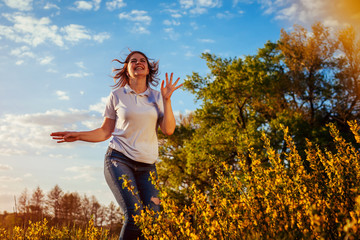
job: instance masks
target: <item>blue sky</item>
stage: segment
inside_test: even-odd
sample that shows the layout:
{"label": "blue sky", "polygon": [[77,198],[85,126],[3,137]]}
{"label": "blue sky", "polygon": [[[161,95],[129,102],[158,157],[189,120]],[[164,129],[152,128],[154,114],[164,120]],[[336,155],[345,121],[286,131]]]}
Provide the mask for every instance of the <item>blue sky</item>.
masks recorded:
{"label": "blue sky", "polygon": [[[14,196],[18,196],[27,187],[29,194],[39,185],[46,193],[57,184],[65,191],[76,191],[82,195],[93,195],[103,204],[108,204],[114,199],[103,178],[103,158],[108,142],[95,144],[79,142],[71,144],[56,144],[49,136],[50,132],[62,130],[86,130],[100,127],[104,102],[110,91],[113,83],[111,73],[112,67],[119,67],[111,60],[116,58],[123,59],[131,49],[145,52],[149,57],[160,61],[161,80],[167,71],[182,79],[196,71],[204,76],[208,71],[206,64],[200,57],[201,53],[208,52],[227,58],[253,54],[269,40],[274,41],[279,39],[281,29],[290,30],[294,23],[307,27],[317,20],[321,21],[327,26],[334,28],[341,26],[346,23],[344,19],[331,13],[336,5],[336,0],[182,0],[174,1],[146,0],[142,1],[126,0],[94,0],[74,1],[52,0],[0,0],[0,210],[12,211],[14,204]],[[181,90],[174,93],[172,101],[174,112],[185,114],[198,108],[200,103],[195,103],[191,94]]]}

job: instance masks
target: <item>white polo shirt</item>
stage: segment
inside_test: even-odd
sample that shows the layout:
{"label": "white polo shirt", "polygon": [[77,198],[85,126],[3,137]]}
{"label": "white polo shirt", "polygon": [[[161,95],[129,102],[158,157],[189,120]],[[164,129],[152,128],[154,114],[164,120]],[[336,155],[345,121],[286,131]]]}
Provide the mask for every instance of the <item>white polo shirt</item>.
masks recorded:
{"label": "white polo shirt", "polygon": [[128,84],[125,87],[117,88],[110,93],[103,116],[112,119],[116,119],[115,129],[112,134],[113,136],[109,144],[110,147],[122,153],[131,159],[135,161],[151,164],[155,163],[158,157],[158,144],[157,131],[160,121],[163,117],[164,113],[162,97],[160,92],[150,88],[150,87],[144,92],[140,94],[136,94],[134,90],[132,90]]}

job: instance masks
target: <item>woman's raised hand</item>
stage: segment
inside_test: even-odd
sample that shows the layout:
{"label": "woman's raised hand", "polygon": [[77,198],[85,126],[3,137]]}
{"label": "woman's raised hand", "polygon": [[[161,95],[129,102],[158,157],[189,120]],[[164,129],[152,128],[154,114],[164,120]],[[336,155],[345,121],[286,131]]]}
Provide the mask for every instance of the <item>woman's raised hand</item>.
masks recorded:
{"label": "woman's raised hand", "polygon": [[79,133],[77,132],[70,132],[67,131],[63,132],[54,132],[49,135],[52,136],[54,140],[57,140],[57,143],[69,142],[73,142],[79,140]]}
{"label": "woman's raised hand", "polygon": [[182,86],[184,85],[182,84],[181,84],[177,86],[178,81],[179,83],[180,78],[179,78],[173,83],[172,84],[173,78],[173,73],[171,73],[170,78],[169,80],[168,75],[168,73],[166,73],[166,84],[164,87],[164,80],[162,81],[161,86],[161,93],[164,100],[169,100],[173,92]]}

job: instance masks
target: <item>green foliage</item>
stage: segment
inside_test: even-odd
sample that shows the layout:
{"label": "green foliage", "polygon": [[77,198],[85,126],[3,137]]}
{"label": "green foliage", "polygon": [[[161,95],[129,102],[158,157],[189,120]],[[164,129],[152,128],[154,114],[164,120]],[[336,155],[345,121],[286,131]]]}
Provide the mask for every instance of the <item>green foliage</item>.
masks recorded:
{"label": "green foliage", "polygon": [[[359,90],[360,62],[360,41],[357,41],[353,28],[344,29],[336,35],[331,35],[329,29],[317,23],[309,31],[297,25],[292,32],[282,31],[279,42],[267,42],[256,54],[237,58],[226,59],[207,53],[202,55],[209,68],[209,73],[204,77],[195,72],[185,80],[184,87],[194,94],[201,107],[194,112],[190,119],[190,124],[179,124],[174,135],[169,138],[162,137],[161,159],[159,175],[170,194],[180,202],[185,202],[188,188],[193,184],[202,191],[211,191],[210,179],[216,179],[216,172],[222,171],[222,161],[231,166],[236,167],[240,159],[245,159],[247,168],[251,170],[252,162],[250,151],[257,154],[263,166],[271,164],[263,148],[261,140],[261,132],[265,132],[270,141],[271,146],[283,161],[288,153],[281,125],[287,126],[300,155],[306,170],[310,171],[309,163],[306,158],[307,139],[325,149],[336,149],[326,126],[329,122],[335,124],[345,138],[357,146],[351,137],[351,132],[346,122],[350,120],[360,120],[360,94]],[[176,173],[170,176],[169,171]]]}

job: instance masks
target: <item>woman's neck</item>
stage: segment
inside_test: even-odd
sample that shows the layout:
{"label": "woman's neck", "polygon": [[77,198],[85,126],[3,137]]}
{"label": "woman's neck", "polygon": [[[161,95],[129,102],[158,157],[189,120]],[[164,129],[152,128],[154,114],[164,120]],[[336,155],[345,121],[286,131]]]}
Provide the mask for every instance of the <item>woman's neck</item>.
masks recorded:
{"label": "woman's neck", "polygon": [[145,92],[147,88],[146,81],[146,77],[144,78],[130,78],[129,80],[129,84],[132,90],[134,90],[137,94]]}

